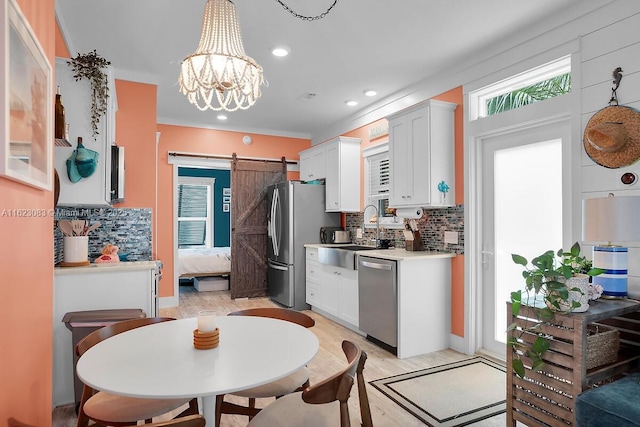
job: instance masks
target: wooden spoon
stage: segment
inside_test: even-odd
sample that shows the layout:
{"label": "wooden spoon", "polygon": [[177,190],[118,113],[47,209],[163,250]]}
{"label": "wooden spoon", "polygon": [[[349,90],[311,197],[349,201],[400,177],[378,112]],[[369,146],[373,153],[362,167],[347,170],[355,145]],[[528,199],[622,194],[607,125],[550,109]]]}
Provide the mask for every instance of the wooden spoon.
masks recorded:
{"label": "wooden spoon", "polygon": [[74,234],[73,228],[71,222],[67,220],[58,220],[57,223],[59,229],[67,236],[73,236]]}
{"label": "wooden spoon", "polygon": [[97,222],[93,224],[92,225],[85,229],[83,235],[88,235],[89,233],[90,232],[101,226],[101,223],[99,222]]}

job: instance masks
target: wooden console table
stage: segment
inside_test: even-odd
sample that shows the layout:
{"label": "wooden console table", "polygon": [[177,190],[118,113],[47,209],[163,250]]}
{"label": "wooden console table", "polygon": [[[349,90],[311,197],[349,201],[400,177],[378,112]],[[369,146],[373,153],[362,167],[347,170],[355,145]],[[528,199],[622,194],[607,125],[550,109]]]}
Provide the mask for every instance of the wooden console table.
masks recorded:
{"label": "wooden console table", "polygon": [[[552,338],[550,350],[544,354],[545,366],[542,371],[536,372],[530,370],[531,362],[527,357],[521,356],[526,368],[525,379],[518,377],[511,369],[513,358],[513,350],[507,346],[507,425],[514,426],[518,422],[531,426],[576,426],[574,410],[575,398],[583,391],[599,383],[617,379],[625,373],[640,367],[640,302],[632,299],[591,301],[589,310],[584,313],[575,313],[564,315],[556,315],[554,321],[544,324],[541,329]],[[620,351],[616,362],[596,367],[587,371],[585,364],[587,349],[587,325],[595,322],[613,327],[620,331]],[[508,324],[516,323],[522,327],[528,319],[536,319],[536,309],[522,307],[517,318],[512,315],[511,303],[507,303]],[[533,342],[535,335],[526,333],[523,340]]]}

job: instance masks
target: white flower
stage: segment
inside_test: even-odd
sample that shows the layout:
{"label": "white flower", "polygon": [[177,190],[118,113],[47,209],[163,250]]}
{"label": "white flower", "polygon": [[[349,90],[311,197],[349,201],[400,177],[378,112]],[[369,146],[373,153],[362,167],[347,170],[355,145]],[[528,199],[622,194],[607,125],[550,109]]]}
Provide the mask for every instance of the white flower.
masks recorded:
{"label": "white flower", "polygon": [[603,289],[601,285],[590,283],[589,285],[588,296],[590,300],[594,300],[598,299],[602,295]]}

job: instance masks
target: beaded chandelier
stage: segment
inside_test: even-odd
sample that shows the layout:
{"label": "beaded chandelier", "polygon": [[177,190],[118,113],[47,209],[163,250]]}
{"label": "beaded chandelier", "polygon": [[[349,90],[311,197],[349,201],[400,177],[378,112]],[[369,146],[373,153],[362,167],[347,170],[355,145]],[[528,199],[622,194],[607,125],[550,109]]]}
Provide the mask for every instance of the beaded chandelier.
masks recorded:
{"label": "beaded chandelier", "polygon": [[261,95],[260,85],[266,85],[261,66],[245,54],[234,4],[229,0],[207,0],[203,16],[201,37],[197,50],[183,61],[179,78],[180,91],[200,110],[228,111],[245,110],[252,106]]}

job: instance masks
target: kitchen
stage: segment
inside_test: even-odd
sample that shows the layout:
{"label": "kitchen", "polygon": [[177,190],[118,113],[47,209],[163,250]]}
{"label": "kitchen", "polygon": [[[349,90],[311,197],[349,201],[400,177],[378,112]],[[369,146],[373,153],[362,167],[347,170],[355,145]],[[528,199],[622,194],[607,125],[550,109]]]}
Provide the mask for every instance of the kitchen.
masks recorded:
{"label": "kitchen", "polygon": [[[156,125],[155,107],[157,94],[153,86],[124,80],[116,80],[119,108],[117,114],[119,139],[127,150],[127,158],[135,160],[135,169],[129,160],[127,165],[128,177],[127,198],[120,208],[152,208],[155,213],[152,219],[154,258],[170,260],[172,256],[171,219],[164,212],[171,212],[172,202],[165,189],[171,186],[171,168],[167,165],[166,152],[170,150],[185,151],[184,141],[189,139],[190,151],[236,153],[240,155],[272,157],[269,147],[278,146],[288,158],[294,158],[310,145],[307,139],[301,138],[284,138],[292,144],[282,144],[283,138],[253,135],[254,144],[248,147],[241,142],[241,134],[225,131],[205,131],[193,128],[181,129],[177,126],[165,124]],[[38,344],[30,343],[18,344],[22,341],[11,332],[6,333],[21,352],[19,357],[11,356],[11,366],[29,367],[35,386],[42,394],[34,404],[44,415],[42,419],[47,417],[50,383],[50,369],[42,361],[51,359],[50,339],[52,267],[36,272],[31,281],[37,290],[28,301],[11,304],[6,313],[9,318],[27,321],[36,327]],[[24,228],[18,219],[7,219],[2,222],[2,232],[15,242],[25,242],[6,246],[3,253],[5,260],[15,260],[14,253],[29,254],[29,263],[25,260],[6,267],[5,283],[24,283],[24,272],[33,270],[31,264],[34,258],[41,261],[53,259],[53,248],[44,244],[43,236],[51,236],[52,220],[35,221],[24,234],[29,239],[17,238],[14,230]],[[25,200],[31,206],[46,208],[51,207],[51,195],[4,180],[1,187],[6,195],[6,208],[24,208]],[[456,266],[452,276],[457,287],[452,289],[452,299],[462,301],[465,297],[463,257],[456,257]],[[40,38],[53,60],[55,46],[55,30],[52,17],[53,11],[49,10],[49,23],[36,29],[44,34]],[[460,337],[466,336],[465,304],[461,303],[452,310],[452,326]],[[444,81],[426,89],[425,99],[434,97],[473,78],[468,77],[455,81]],[[629,16],[638,13],[634,5],[625,4],[620,8],[608,8],[605,16],[610,23],[624,18],[617,13]],[[457,156],[456,185],[465,183],[463,156]],[[18,380],[12,372],[6,372],[7,378],[15,384],[16,394],[25,396],[22,379]],[[367,130],[356,125],[353,132],[338,132],[344,135],[368,139]],[[156,132],[161,132],[157,164],[155,144],[134,144],[126,141],[156,141]],[[168,298],[172,295],[171,285],[165,280],[161,287],[161,295]],[[9,290],[9,299],[16,302],[25,300],[17,290]],[[603,81],[608,79],[612,67],[606,64],[598,74],[604,74]],[[455,94],[450,101],[463,105],[462,90]],[[38,309],[35,316],[26,320],[23,311],[32,313],[33,306]],[[166,262],[164,273],[172,276],[173,266]],[[462,202],[464,191],[456,191],[457,204]],[[368,127],[378,126],[374,119]],[[15,402],[14,397],[6,395],[6,399]],[[68,52],[56,56],[69,57]],[[33,241],[43,243],[34,247]],[[596,24],[586,25],[593,30]],[[542,46],[548,45],[552,42],[542,42]],[[610,89],[607,81],[602,84]],[[460,150],[464,143],[460,139]],[[32,9],[34,16],[39,13]],[[629,65],[630,73],[634,69]]]}

